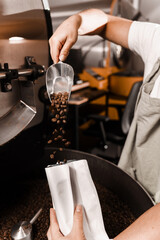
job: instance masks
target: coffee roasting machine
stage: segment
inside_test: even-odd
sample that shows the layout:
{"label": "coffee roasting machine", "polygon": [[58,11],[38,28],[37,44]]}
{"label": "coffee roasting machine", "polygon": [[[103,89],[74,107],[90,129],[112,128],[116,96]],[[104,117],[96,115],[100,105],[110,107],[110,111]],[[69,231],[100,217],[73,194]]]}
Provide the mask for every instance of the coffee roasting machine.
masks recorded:
{"label": "coffee roasting machine", "polygon": [[[45,87],[45,71],[51,63],[49,52],[49,47],[48,40],[52,33],[52,26],[50,14],[49,4],[47,0],[11,0],[2,0],[0,3],[0,149],[1,167],[9,166],[14,158],[15,163],[17,159],[23,158],[21,154],[25,156],[27,152],[33,152],[33,145],[40,140],[38,139],[33,143],[31,148],[27,144],[32,141],[33,137],[32,134],[38,127],[43,124],[44,118],[46,96]],[[31,158],[28,153],[28,158]],[[35,133],[34,136],[36,138]]]}

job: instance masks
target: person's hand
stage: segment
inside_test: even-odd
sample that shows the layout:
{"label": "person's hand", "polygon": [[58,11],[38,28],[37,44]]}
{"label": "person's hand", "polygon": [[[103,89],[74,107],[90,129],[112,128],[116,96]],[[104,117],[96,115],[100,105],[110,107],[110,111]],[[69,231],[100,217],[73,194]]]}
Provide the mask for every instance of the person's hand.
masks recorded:
{"label": "person's hand", "polygon": [[71,232],[66,236],[63,235],[60,230],[59,227],[56,216],[56,213],[54,209],[52,207],[50,210],[50,226],[47,233],[48,240],[85,240],[85,236],[83,230],[83,217],[82,206],[78,205],[75,210],[74,215],[73,222],[73,226]]}
{"label": "person's hand", "polygon": [[69,53],[70,48],[72,47],[77,40],[78,36],[78,29],[81,23],[81,18],[78,14],[70,17],[61,24],[56,30],[49,40],[50,48],[50,53],[54,63],[57,63],[59,60],[64,61],[68,55]]}

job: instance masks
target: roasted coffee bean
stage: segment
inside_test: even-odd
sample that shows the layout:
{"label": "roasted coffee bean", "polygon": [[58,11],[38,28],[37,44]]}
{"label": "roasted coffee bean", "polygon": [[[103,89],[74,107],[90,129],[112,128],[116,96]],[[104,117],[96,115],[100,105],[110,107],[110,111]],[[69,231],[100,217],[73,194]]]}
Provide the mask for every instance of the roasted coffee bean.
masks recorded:
{"label": "roasted coffee bean", "polygon": [[52,122],[56,122],[58,120],[56,118],[52,118],[51,120]]}
{"label": "roasted coffee bean", "polygon": [[62,97],[62,93],[60,92],[56,95],[58,95],[58,97]]}
{"label": "roasted coffee bean", "polygon": [[59,114],[57,114],[54,116],[58,119],[60,117]]}
{"label": "roasted coffee bean", "polygon": [[65,130],[62,130],[62,134],[64,135],[66,133]]}
{"label": "roasted coffee bean", "polygon": [[62,109],[60,112],[60,115],[63,115],[64,111]]}
{"label": "roasted coffee bean", "polygon": [[52,143],[52,142],[51,138],[49,141],[48,139],[48,144]]}
{"label": "roasted coffee bean", "polygon": [[57,120],[57,124],[60,124],[61,121],[59,120]]}
{"label": "roasted coffee bean", "polygon": [[66,122],[66,120],[63,120],[64,125]]}
{"label": "roasted coffee bean", "polygon": [[63,136],[59,135],[57,137],[58,141],[60,139],[62,139],[62,137]]}
{"label": "roasted coffee bean", "polygon": [[59,138],[54,138],[54,141],[57,141],[58,139]]}
{"label": "roasted coffee bean", "polygon": [[62,139],[62,142],[66,142],[68,140],[66,139]]}
{"label": "roasted coffee bean", "polygon": [[64,109],[64,112],[67,112],[67,109]]}
{"label": "roasted coffee bean", "polygon": [[50,158],[53,159],[54,159],[54,154],[50,154]]}
{"label": "roasted coffee bean", "polygon": [[62,129],[64,128],[60,127],[60,131],[64,130]]}
{"label": "roasted coffee bean", "polygon": [[64,96],[68,96],[69,95],[68,92],[64,92]]}
{"label": "roasted coffee bean", "polygon": [[63,151],[63,148],[59,148],[59,151]]}
{"label": "roasted coffee bean", "polygon": [[67,147],[71,144],[68,140],[66,143],[65,143],[66,148]]}

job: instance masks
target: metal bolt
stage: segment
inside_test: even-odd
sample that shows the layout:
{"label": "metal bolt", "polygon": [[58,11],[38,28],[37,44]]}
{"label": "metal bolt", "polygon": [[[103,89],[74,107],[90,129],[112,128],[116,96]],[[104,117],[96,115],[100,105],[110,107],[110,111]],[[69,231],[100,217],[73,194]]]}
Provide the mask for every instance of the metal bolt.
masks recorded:
{"label": "metal bolt", "polygon": [[8,91],[12,90],[12,86],[11,83],[5,83],[4,88],[5,86],[6,91]]}

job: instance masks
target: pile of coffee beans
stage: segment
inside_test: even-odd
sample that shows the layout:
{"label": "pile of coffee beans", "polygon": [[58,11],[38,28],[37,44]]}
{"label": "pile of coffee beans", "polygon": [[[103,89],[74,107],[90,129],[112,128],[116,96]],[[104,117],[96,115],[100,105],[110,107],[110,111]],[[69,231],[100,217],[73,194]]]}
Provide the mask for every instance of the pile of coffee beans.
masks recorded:
{"label": "pile of coffee beans", "polygon": [[[43,209],[39,217],[33,225],[33,240],[47,240],[46,234],[49,227],[49,210],[52,206],[51,198],[47,180],[46,178],[35,178],[33,179],[26,179],[18,181],[11,186],[11,183],[3,189],[1,189],[0,210],[0,240],[11,240],[11,230],[13,226],[18,222],[24,220],[29,221],[41,207]],[[116,236],[133,222],[135,218],[133,214],[127,204],[122,201],[117,195],[108,189],[101,185],[97,183],[95,183],[96,188],[98,193],[101,205],[104,222],[106,230],[110,238],[114,238]]]}
{"label": "pile of coffee beans", "polygon": [[[58,151],[63,151],[63,148],[66,148],[70,146],[71,142],[67,140],[65,126],[67,122],[67,118],[68,102],[69,95],[68,92],[59,92],[57,93],[53,93],[51,96],[51,113],[53,117],[52,116],[51,122],[52,120],[54,130],[53,130],[51,138],[48,140],[48,144],[50,144],[54,143],[54,147],[56,147],[60,150]],[[50,157],[53,161],[55,158],[56,151],[53,151],[50,155]],[[57,160],[58,165],[59,164],[66,163],[67,161],[65,158],[63,161]]]}
{"label": "pile of coffee beans", "polygon": [[101,206],[104,224],[106,231],[108,235],[111,239],[115,237],[121,232],[126,229],[129,225],[133,223],[136,219],[134,215],[128,205],[120,199],[118,195],[110,190],[101,185],[101,184],[94,182],[94,183],[96,187],[100,202]]}

